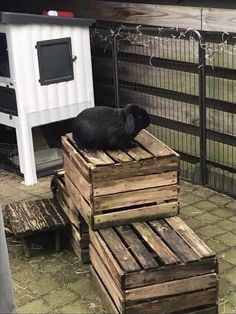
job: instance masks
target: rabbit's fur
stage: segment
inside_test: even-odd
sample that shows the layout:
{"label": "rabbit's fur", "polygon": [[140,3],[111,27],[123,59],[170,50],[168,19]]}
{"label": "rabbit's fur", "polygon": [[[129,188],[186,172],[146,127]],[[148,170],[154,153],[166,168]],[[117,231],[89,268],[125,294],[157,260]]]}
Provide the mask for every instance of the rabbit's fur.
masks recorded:
{"label": "rabbit's fur", "polygon": [[132,146],[132,140],[142,129],[147,127],[150,123],[150,119],[148,113],[143,109],[134,104],[130,104],[123,108],[112,108],[103,106],[95,107],[83,110],[74,120],[73,129],[73,138],[80,147],[90,150],[105,149],[111,149],[116,150],[128,148]]}

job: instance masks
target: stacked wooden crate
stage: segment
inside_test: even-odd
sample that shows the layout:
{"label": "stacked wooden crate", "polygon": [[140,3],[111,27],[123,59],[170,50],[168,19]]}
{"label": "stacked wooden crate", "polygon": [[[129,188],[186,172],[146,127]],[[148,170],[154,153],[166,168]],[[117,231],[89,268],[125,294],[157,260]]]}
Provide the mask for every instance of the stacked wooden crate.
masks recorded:
{"label": "stacked wooden crate", "polygon": [[217,312],[217,262],[215,254],[176,216],[179,212],[178,196],[179,190],[178,174],[179,168],[179,155],[172,150],[148,132],[143,129],[135,139],[136,146],[126,151],[100,151],[93,153],[80,149],[73,140],[71,134],[65,135],[62,139],[64,155],[65,184],[66,190],[73,203],[77,205],[81,214],[88,225],[90,238],[89,250],[91,262],[91,272],[99,287],[100,292],[104,295],[110,313],[190,313],[212,314]]}
{"label": "stacked wooden crate", "polygon": [[56,199],[67,216],[70,222],[70,241],[73,248],[75,252],[81,259],[83,263],[89,263],[89,236],[88,225],[80,214],[79,209],[72,201],[66,189],[64,179],[64,170],[59,170],[55,175],[52,180],[51,184],[51,188],[55,199]]}
{"label": "stacked wooden crate", "polygon": [[134,223],[130,225],[102,229],[97,231],[90,231],[90,246],[91,272],[103,300],[109,313],[151,314],[164,313],[217,314],[217,304],[216,306],[218,284],[217,275],[217,261],[215,255],[178,216],[164,219]]}
{"label": "stacked wooden crate", "polygon": [[138,135],[135,139],[137,146],[126,151],[99,151],[95,153],[87,152],[78,148],[73,140],[71,135],[66,135],[62,139],[64,154],[65,186],[74,203],[79,205],[81,214],[89,226],[93,229],[98,229],[110,226],[126,224],[135,221],[141,221],[176,215],[179,207],[178,200],[179,187],[178,182],[179,155],[172,150],[148,132],[143,130]]}

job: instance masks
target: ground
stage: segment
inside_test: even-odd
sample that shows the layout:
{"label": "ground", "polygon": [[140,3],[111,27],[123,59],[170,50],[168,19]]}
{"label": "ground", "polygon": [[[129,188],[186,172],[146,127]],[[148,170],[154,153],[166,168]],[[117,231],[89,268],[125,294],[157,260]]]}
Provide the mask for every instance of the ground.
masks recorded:
{"label": "ground", "polygon": [[[92,282],[90,278],[89,267],[82,265],[65,240],[62,251],[54,254],[49,241],[37,243],[38,239],[32,239],[33,256],[29,258],[24,258],[22,243],[17,239],[8,236],[8,244],[14,291],[18,313],[86,313],[106,314]],[[180,181],[180,217],[218,254],[219,264],[219,277],[220,281],[219,294],[219,313],[231,314],[236,313],[236,217],[236,200],[212,190]],[[2,207],[12,201],[29,200],[47,197],[52,197],[50,189],[50,177],[41,178],[38,184],[28,188],[22,184],[19,176],[0,170],[0,203]]]}

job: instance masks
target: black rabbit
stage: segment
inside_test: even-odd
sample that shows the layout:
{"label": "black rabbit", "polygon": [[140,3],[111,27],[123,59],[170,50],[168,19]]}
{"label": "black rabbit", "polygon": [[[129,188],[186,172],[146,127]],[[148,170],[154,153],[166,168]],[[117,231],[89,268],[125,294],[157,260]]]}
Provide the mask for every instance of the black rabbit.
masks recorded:
{"label": "black rabbit", "polygon": [[150,123],[150,119],[148,113],[143,109],[134,104],[130,104],[123,108],[113,108],[102,106],[90,108],[83,111],[74,119],[73,130],[73,138],[80,147],[90,150],[105,149],[110,149],[114,150],[125,149],[131,147],[133,138],[138,134],[140,130],[147,127]]}

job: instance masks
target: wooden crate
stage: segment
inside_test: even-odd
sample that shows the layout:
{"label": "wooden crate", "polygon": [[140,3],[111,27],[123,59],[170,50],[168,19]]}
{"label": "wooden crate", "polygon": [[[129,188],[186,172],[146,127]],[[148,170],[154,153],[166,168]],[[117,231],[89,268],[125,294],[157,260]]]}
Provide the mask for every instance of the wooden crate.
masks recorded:
{"label": "wooden crate", "polygon": [[143,129],[135,139],[137,146],[126,151],[99,151],[95,153],[91,153],[78,148],[72,138],[71,133],[62,137],[64,157],[65,182],[68,193],[75,204],[78,204],[81,213],[87,223],[93,230],[103,228],[110,226],[120,225],[135,221],[141,221],[163,217],[168,217],[178,214],[178,196],[179,188],[178,183],[179,155],[172,150],[148,132]]}
{"label": "wooden crate", "polygon": [[66,189],[64,179],[64,170],[59,170],[56,174],[52,180],[51,187],[54,196],[64,211],[68,218],[70,222],[70,228],[71,232],[70,237],[70,241],[73,249],[77,256],[80,257],[83,263],[89,263],[89,229],[87,224],[72,201]]}
{"label": "wooden crate", "polygon": [[90,231],[90,246],[91,272],[100,292],[103,296],[109,313],[132,313],[136,314],[177,313],[194,313],[209,314],[217,313],[218,269],[216,256],[196,234],[178,217],[171,217],[147,222],[139,222],[128,225],[103,229],[96,231]]}

